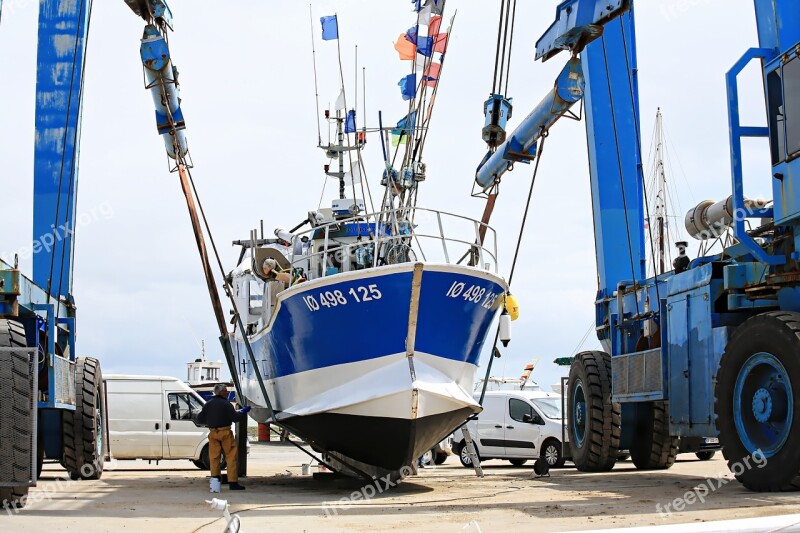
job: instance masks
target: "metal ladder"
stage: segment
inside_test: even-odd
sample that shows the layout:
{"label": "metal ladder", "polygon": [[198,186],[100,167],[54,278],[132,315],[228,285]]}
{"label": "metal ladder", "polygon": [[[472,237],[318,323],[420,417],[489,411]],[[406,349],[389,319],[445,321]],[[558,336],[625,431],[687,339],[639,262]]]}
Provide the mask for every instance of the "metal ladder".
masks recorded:
{"label": "metal ladder", "polygon": [[466,425],[463,425],[461,429],[463,435],[466,443],[466,448],[475,471],[478,477],[483,478],[484,474],[482,468],[480,464],[480,460],[477,454],[475,449],[473,440],[470,434]]}

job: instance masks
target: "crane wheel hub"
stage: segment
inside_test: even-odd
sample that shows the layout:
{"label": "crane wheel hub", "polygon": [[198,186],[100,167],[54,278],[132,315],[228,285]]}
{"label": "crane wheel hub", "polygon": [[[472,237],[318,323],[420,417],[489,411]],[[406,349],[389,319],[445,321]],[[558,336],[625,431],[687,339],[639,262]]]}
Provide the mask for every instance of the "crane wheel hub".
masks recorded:
{"label": "crane wheel hub", "polygon": [[772,398],[768,390],[764,388],[760,388],[755,394],[752,402],[753,414],[757,421],[761,423],[766,423],[772,414]]}
{"label": "crane wheel hub", "polygon": [[779,452],[788,439],[792,423],[794,401],[787,370],[777,357],[769,353],[760,352],[751,356],[741,368],[738,374],[734,391],[734,405],[740,407],[734,412],[735,425],[743,444],[751,452],[761,450],[767,458]]}

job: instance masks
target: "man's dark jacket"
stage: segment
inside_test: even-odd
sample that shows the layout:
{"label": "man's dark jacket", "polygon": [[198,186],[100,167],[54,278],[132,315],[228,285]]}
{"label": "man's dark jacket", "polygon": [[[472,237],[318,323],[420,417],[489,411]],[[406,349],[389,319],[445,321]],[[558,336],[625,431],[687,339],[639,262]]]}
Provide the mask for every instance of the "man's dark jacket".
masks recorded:
{"label": "man's dark jacket", "polygon": [[229,400],[220,396],[215,396],[204,405],[202,410],[198,416],[198,422],[210,428],[219,428],[230,427],[232,423],[240,421],[241,416],[235,409]]}

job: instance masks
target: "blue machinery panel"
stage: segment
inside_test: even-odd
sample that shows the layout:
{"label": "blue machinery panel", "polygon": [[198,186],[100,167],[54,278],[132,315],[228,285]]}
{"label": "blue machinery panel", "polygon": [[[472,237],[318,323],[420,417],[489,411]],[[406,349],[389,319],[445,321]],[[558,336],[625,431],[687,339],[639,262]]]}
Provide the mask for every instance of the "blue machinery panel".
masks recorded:
{"label": "blue machinery panel", "polygon": [[77,190],[78,162],[84,62],[89,15],[92,0],[45,0],[40,3],[35,127],[34,206],[33,243],[41,248],[33,254],[33,281],[56,297],[66,296],[71,292],[73,249],[72,231],[74,227]]}
{"label": "blue machinery panel", "polygon": [[699,267],[705,274],[698,285],[687,290],[670,295],[667,300],[667,353],[668,367],[667,372],[669,397],[676,400],[670,404],[670,420],[673,425],[681,425],[685,427],[694,427],[701,437],[716,434],[713,421],[714,403],[713,390],[711,384],[719,362],[719,355],[715,351],[714,337],[711,323],[713,311],[713,291],[712,284],[718,284],[712,277],[712,264]]}

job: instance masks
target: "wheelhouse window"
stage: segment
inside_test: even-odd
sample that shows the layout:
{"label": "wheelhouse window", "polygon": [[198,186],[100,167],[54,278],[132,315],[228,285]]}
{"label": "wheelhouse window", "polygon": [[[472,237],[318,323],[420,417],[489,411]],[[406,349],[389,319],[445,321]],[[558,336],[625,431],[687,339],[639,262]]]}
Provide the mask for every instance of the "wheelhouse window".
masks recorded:
{"label": "wheelhouse window", "polygon": [[257,280],[249,280],[249,306],[250,314],[257,314],[262,311],[264,302],[264,284]]}

